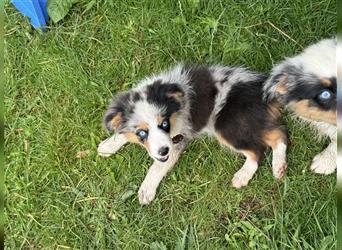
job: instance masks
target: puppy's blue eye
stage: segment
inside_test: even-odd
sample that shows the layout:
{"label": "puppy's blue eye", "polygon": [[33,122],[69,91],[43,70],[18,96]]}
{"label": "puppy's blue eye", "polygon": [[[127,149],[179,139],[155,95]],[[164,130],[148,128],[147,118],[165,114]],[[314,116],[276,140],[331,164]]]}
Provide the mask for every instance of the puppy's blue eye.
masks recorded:
{"label": "puppy's blue eye", "polygon": [[319,94],[319,99],[323,100],[326,101],[324,100],[328,100],[330,99],[332,95],[330,91],[329,90],[325,90]]}
{"label": "puppy's blue eye", "polygon": [[170,130],[170,123],[168,118],[167,118],[162,121],[162,122],[158,127],[166,132],[169,132]]}
{"label": "puppy's blue eye", "polygon": [[162,128],[168,128],[169,124],[168,120],[164,120],[162,123]]}
{"label": "puppy's blue eye", "polygon": [[142,139],[146,139],[148,135],[148,133],[146,131],[142,130],[141,130],[137,132],[137,136],[138,136]]}

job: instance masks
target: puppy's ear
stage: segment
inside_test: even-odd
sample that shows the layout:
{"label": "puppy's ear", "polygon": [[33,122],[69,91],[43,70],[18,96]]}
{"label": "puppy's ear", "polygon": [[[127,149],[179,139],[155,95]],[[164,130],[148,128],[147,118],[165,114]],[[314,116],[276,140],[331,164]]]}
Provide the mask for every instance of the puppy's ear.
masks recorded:
{"label": "puppy's ear", "polygon": [[283,95],[287,93],[288,91],[286,86],[289,81],[289,76],[286,74],[281,74],[280,76],[276,77],[275,77],[274,81],[276,81],[275,89],[274,90],[277,95]]}
{"label": "puppy's ear", "polygon": [[185,93],[184,92],[181,85],[176,83],[162,83],[161,80],[157,80],[159,81],[156,81],[152,84],[147,86],[146,93],[147,97],[147,101],[157,103],[163,105],[168,102],[181,104],[184,98]]}
{"label": "puppy's ear", "polygon": [[105,112],[104,120],[104,124],[108,131],[112,132],[118,129],[120,125],[122,122],[122,113],[115,109],[108,109],[106,113]]}
{"label": "puppy's ear", "polygon": [[175,101],[179,103],[181,103],[183,101],[185,94],[180,85],[178,84],[170,84],[166,92],[166,97]]}
{"label": "puppy's ear", "polygon": [[130,94],[127,92],[124,93],[119,95],[115,97],[114,97],[112,102],[109,106],[104,116],[103,122],[108,131],[112,132],[115,131],[119,130],[122,126],[124,121],[124,117],[127,112],[129,112],[130,107],[131,105],[129,99],[130,101]]}
{"label": "puppy's ear", "polygon": [[287,86],[289,82],[289,75],[285,73],[281,73],[279,74],[271,75],[265,83],[264,88],[264,100],[268,102],[274,101],[275,99],[279,101],[288,93],[288,89]]}

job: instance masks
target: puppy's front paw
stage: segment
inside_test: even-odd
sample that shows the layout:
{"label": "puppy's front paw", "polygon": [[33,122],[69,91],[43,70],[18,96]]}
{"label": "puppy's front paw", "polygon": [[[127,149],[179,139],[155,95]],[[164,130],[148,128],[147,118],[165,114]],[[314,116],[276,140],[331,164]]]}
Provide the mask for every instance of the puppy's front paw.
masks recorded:
{"label": "puppy's front paw", "polygon": [[252,174],[248,171],[245,169],[240,169],[239,171],[235,173],[233,178],[232,181],[232,186],[236,188],[241,188],[247,185],[250,179],[252,178],[253,174]]}
{"label": "puppy's front paw", "polygon": [[105,140],[100,143],[97,150],[98,154],[99,155],[103,157],[108,157],[117,152],[120,147],[116,144],[112,138],[111,136],[110,138],[109,138]]}
{"label": "puppy's front paw", "polygon": [[156,192],[156,188],[148,183],[147,182],[143,182],[138,192],[139,203],[142,205],[145,205],[150,203],[154,199]]}
{"label": "puppy's front paw", "polygon": [[312,163],[311,167],[310,167],[312,171],[316,172],[314,173],[322,174],[326,175],[331,174],[335,171],[336,167],[336,159],[335,159],[329,154],[324,154],[324,152],[315,156]]}

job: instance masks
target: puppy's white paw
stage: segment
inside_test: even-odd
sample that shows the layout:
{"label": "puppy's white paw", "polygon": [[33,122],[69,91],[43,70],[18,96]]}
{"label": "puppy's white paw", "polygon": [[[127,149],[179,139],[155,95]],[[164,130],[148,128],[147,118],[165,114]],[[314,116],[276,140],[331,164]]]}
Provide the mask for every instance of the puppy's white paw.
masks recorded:
{"label": "puppy's white paw", "polygon": [[98,154],[99,155],[103,157],[108,157],[115,153],[119,150],[121,145],[120,146],[114,141],[112,137],[110,137],[100,143],[97,150]]}
{"label": "puppy's white paw", "polygon": [[250,173],[250,171],[246,170],[242,168],[242,169],[235,173],[233,178],[232,181],[232,186],[236,188],[240,188],[246,186],[251,178],[252,178],[253,174],[254,173]]}
{"label": "puppy's white paw", "polygon": [[145,205],[151,203],[151,200],[152,202],[154,198],[156,193],[156,188],[152,185],[146,182],[143,182],[138,192],[139,203],[142,205]]}
{"label": "puppy's white paw", "polygon": [[281,179],[285,174],[287,167],[287,166],[286,162],[284,162],[280,164],[274,164],[272,168],[274,177],[277,179]]}
{"label": "puppy's white paw", "polygon": [[311,170],[315,172],[315,173],[327,175],[331,174],[335,171],[336,167],[336,159],[335,159],[329,154],[324,154],[324,152],[315,156],[311,165]]}

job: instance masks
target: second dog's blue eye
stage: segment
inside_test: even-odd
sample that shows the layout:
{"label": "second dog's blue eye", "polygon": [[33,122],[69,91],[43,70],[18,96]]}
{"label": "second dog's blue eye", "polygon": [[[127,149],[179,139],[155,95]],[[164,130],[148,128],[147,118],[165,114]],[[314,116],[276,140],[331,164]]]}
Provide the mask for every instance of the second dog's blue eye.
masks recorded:
{"label": "second dog's blue eye", "polygon": [[141,130],[137,132],[137,136],[138,136],[142,139],[146,139],[148,135],[148,133],[146,131],[142,130]]}
{"label": "second dog's blue eye", "polygon": [[325,90],[319,94],[319,99],[325,101],[330,99],[332,95],[330,91],[329,90]]}

